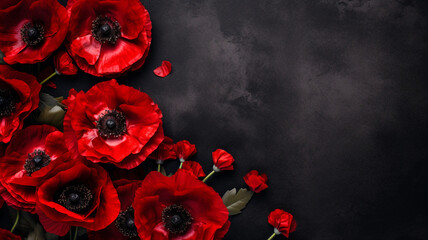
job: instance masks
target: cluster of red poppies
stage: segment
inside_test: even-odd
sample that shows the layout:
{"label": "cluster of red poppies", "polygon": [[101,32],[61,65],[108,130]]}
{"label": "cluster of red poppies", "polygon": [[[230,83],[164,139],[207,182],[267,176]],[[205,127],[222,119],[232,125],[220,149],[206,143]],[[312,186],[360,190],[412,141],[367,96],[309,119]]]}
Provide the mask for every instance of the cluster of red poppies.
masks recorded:
{"label": "cluster of red poppies", "polygon": [[[198,162],[189,160],[197,151],[195,145],[186,140],[175,142],[164,134],[161,110],[147,94],[131,87],[118,84],[115,79],[95,84],[88,92],[70,90],[68,98],[57,103],[66,112],[61,121],[63,131],[46,124],[24,126],[24,120],[39,107],[41,86],[45,81],[40,82],[31,74],[20,72],[7,65],[0,65],[0,194],[0,208],[4,203],[18,210],[17,223],[20,211],[36,214],[45,231],[61,236],[73,231],[75,239],[79,227],[87,230],[89,239],[214,239],[222,239],[230,227],[229,215],[235,214],[225,202],[234,200],[223,198],[205,183],[214,173],[234,169],[232,155],[220,148],[212,153],[213,165],[212,172],[206,175]],[[66,9],[55,0],[7,0],[0,3],[0,49],[4,54],[3,60],[9,64],[32,64],[43,61],[54,53],[53,60],[58,74],[76,74],[78,70],[74,63],[85,72],[98,76],[116,76],[141,67],[147,55],[151,40],[151,24],[149,15],[139,0],[69,0]],[[267,176],[254,170],[243,177],[251,191],[243,189],[244,200],[238,199],[238,193],[234,198],[246,203],[235,211],[240,212],[246,205],[254,192],[259,193],[267,188]],[[296,224],[291,214],[276,209],[269,217],[269,222],[276,229],[271,238],[279,234],[287,235],[295,229]],[[162,166],[166,160],[180,160],[180,166],[175,174],[167,176]],[[140,168],[148,158],[157,162],[158,170],[147,173]],[[16,223],[11,231],[0,230],[0,239],[12,239],[19,238],[11,233],[15,228]],[[59,49],[64,42],[65,50]]]}
{"label": "cluster of red poppies", "polygon": [[[5,56],[3,60],[9,64],[32,64],[44,61],[56,51],[63,44],[79,68],[88,73],[97,76],[117,76],[129,71],[134,71],[142,66],[148,53],[151,42],[151,23],[148,11],[144,7],[139,0],[114,1],[92,0],[68,0],[67,6],[63,7],[57,0],[2,0],[0,4],[0,41],[0,49]],[[70,57],[65,55],[66,51],[58,51],[58,60],[69,61]]]}

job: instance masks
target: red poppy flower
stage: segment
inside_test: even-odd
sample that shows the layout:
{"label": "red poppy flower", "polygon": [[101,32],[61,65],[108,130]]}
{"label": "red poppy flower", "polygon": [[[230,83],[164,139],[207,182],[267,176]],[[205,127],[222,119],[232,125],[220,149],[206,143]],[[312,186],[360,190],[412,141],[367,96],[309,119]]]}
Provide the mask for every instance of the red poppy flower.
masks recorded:
{"label": "red poppy flower", "polygon": [[1,158],[0,169],[4,169],[0,173],[0,194],[9,205],[15,208],[34,213],[35,203],[35,197],[36,187],[44,176],[52,170],[52,162],[57,161],[68,161],[70,156],[64,142],[63,133],[58,131],[54,127],[46,125],[35,125],[26,128],[18,132],[12,140],[6,150],[5,155]]}
{"label": "red poppy flower", "polygon": [[178,158],[180,159],[180,162],[183,162],[187,160],[191,157],[196,154],[197,151],[195,145],[186,140],[182,140],[182,141],[177,142],[174,147]]}
{"label": "red poppy flower", "polygon": [[168,61],[162,61],[162,62],[161,66],[160,66],[153,71],[155,75],[156,75],[163,78],[164,77],[165,77],[171,73],[171,63]]}
{"label": "red poppy flower", "polygon": [[247,185],[249,186],[252,191],[258,193],[268,188],[268,185],[266,184],[268,179],[266,174],[261,174],[260,176],[257,170],[253,170],[248,173],[248,174],[244,176],[244,180]]}
{"label": "red poppy flower", "polygon": [[212,153],[213,162],[214,162],[213,170],[217,172],[223,171],[226,170],[232,170],[234,169],[233,165],[234,159],[231,154],[230,154],[224,150],[220,149],[218,149]]}
{"label": "red poppy flower", "polygon": [[80,159],[59,164],[58,161],[53,163],[54,168],[51,174],[43,179],[36,192],[36,212],[39,216],[39,219],[46,231],[63,237],[70,229],[71,226],[77,226],[85,228],[91,231],[103,229],[112,223],[118,215],[120,210],[120,202],[116,191],[106,171],[101,167],[90,162],[84,163]]}
{"label": "red poppy flower", "polygon": [[206,239],[221,239],[227,231],[228,227],[228,211],[219,195],[213,189],[182,170],[180,170],[171,177],[167,177],[157,172],[152,172],[146,177],[141,186],[136,192],[133,205],[135,210],[135,222],[140,238],[148,240],[177,239],[195,240]]}
{"label": "red poppy flower", "polygon": [[21,237],[14,234],[7,230],[3,229],[0,228],[0,239],[3,240],[21,240]]}
{"label": "red poppy flower", "polygon": [[166,136],[162,142],[158,147],[149,157],[150,158],[155,160],[159,163],[157,164],[162,164],[163,162],[164,161],[170,159],[175,159],[177,158],[176,153],[174,149],[174,143],[172,139]]}
{"label": "red poppy flower", "polygon": [[146,159],[159,145],[163,141],[164,137],[162,126],[162,114],[159,108],[148,95],[140,91],[130,87],[118,84],[115,79],[97,84],[86,93],[82,92],[77,93],[74,89],[71,90],[68,99],[63,101],[68,107],[64,120],[64,132],[68,148],[77,155],[81,155],[93,162],[111,163],[120,168],[130,169],[136,167]]}
{"label": "red poppy flower", "polygon": [[67,4],[67,9],[70,16],[70,28],[67,38],[66,46],[69,52],[76,62],[80,69],[88,73],[97,76],[115,76],[120,75],[130,70],[134,71],[140,68],[143,64],[147,56],[151,42],[151,30],[152,26],[148,12],[144,7],[139,0],[129,0],[125,1],[115,0],[108,1],[92,0],[69,0]]}
{"label": "red poppy flower", "polygon": [[182,166],[182,169],[186,171],[197,178],[203,177],[207,176],[206,175],[203,170],[201,166],[198,162],[190,161],[185,161]]}
{"label": "red poppy flower", "polygon": [[73,75],[77,74],[78,70],[78,69],[73,63],[73,61],[67,52],[60,50],[62,51],[59,51],[55,54],[54,59],[55,70],[58,74],[65,75]]}
{"label": "red poppy flower", "polygon": [[134,199],[135,193],[138,188],[141,184],[141,181],[118,180],[113,182],[118,194],[119,199],[121,204],[121,210],[117,219],[106,228],[99,231],[89,231],[88,233],[89,239],[94,240],[100,240],[111,239],[120,240],[139,239],[138,236],[137,230],[134,223],[134,210],[132,206]]}
{"label": "red poppy flower", "polygon": [[39,94],[41,87],[34,76],[16,71],[6,65],[0,65],[0,117],[1,121],[0,126],[0,142],[6,143],[9,142],[12,136],[17,130],[22,129],[24,119],[34,110],[38,108],[39,100]]}
{"label": "red poppy flower", "polygon": [[2,0],[0,4],[0,40],[0,49],[6,55],[3,59],[6,63],[11,64],[19,63],[24,64],[32,64],[37,62],[41,62],[48,58],[63,42],[67,33],[69,20],[66,9],[56,0]]}
{"label": "red poppy flower", "polygon": [[274,230],[277,235],[282,234],[288,238],[290,233],[295,231],[297,225],[291,214],[280,209],[275,209],[277,210],[272,211],[268,217],[268,221],[274,228]]}

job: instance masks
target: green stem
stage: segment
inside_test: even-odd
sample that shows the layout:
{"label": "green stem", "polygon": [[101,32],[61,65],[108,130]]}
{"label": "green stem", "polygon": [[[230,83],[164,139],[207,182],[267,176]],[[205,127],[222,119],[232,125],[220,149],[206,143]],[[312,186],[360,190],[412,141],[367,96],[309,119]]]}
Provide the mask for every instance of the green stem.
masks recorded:
{"label": "green stem", "polygon": [[179,169],[182,169],[183,163],[184,162],[180,162]]}
{"label": "green stem", "polygon": [[53,73],[48,77],[42,81],[41,80],[40,85],[43,85],[45,83],[57,74],[56,70],[54,73]]}
{"label": "green stem", "polygon": [[158,164],[157,171],[160,172],[161,172],[161,164]]}
{"label": "green stem", "polygon": [[202,181],[205,182],[213,175],[216,173],[213,169],[213,171],[205,177]]}
{"label": "green stem", "polygon": [[273,233],[268,239],[268,240],[272,240],[276,235],[276,233]]}
{"label": "green stem", "polygon": [[77,238],[78,228],[80,227],[77,226],[75,227],[75,231],[74,235],[73,240],[76,240]]}
{"label": "green stem", "polygon": [[21,211],[17,210],[17,215],[14,223],[11,230],[10,231],[12,234],[15,229],[19,221],[20,216],[20,212]]}

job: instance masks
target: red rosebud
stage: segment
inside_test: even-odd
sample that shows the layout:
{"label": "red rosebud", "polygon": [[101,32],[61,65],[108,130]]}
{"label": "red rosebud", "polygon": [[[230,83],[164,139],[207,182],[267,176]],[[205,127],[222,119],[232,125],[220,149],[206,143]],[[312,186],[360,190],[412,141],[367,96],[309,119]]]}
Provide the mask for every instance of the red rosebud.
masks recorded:
{"label": "red rosebud", "polygon": [[146,160],[151,153],[158,148],[159,144],[164,140],[164,135],[162,125],[162,114],[159,108],[147,94],[128,86],[118,84],[116,80],[112,80],[98,83],[85,93],[82,91],[77,93],[74,89],[70,90],[69,97],[62,102],[69,108],[64,118],[64,134],[66,138],[66,144],[70,151],[77,156],[82,155],[87,159],[95,163],[101,162],[113,164],[120,168],[131,169],[136,167]]}
{"label": "red rosebud", "polygon": [[[133,206],[135,210],[135,223],[140,238],[147,240],[180,240],[185,239],[190,240],[213,239],[217,240],[222,238],[226,233],[230,224],[228,220],[228,211],[218,193],[210,187],[182,170],[178,170],[173,176],[167,177],[158,172],[152,172],[147,175],[140,188],[136,191]],[[178,220],[182,224],[176,224]]]}
{"label": "red rosebud", "polygon": [[36,201],[35,200],[36,188],[42,179],[52,171],[53,163],[57,161],[63,162],[68,161],[71,157],[65,145],[63,134],[54,127],[46,125],[33,125],[19,131],[14,137],[8,146],[5,155],[1,158],[0,165],[0,193],[9,206],[22,210],[34,213]]}
{"label": "red rosebud", "polygon": [[249,187],[252,191],[258,193],[268,188],[268,185],[266,184],[268,179],[266,174],[261,174],[260,176],[257,170],[253,170],[248,173],[248,174],[244,176],[244,180],[245,182]]}
{"label": "red rosebud", "polygon": [[105,228],[113,222],[118,216],[120,209],[120,202],[116,191],[106,170],[100,166],[87,161],[83,162],[78,159],[63,163],[53,162],[54,167],[49,176],[45,177],[37,189],[36,198],[36,212],[39,216],[40,221],[46,231],[61,236],[65,236],[72,226],[77,226],[85,228],[90,231],[97,231]]}
{"label": "red rosebud", "polygon": [[180,162],[183,162],[187,160],[191,157],[196,154],[197,151],[195,145],[186,140],[182,140],[182,141],[177,142],[174,147],[178,158],[180,159]]}
{"label": "red rosebud", "polygon": [[232,170],[234,169],[233,165],[232,165],[235,160],[234,160],[233,156],[224,150],[220,149],[217,149],[216,151],[212,153],[213,162],[214,162],[213,170],[217,172],[218,172],[226,170]]}
{"label": "red rosebud", "polygon": [[90,74],[97,76],[118,76],[123,74],[128,71],[133,71],[139,69],[143,64],[147,56],[151,42],[151,32],[152,26],[148,12],[139,0],[115,1],[85,0],[68,0],[67,7],[70,17],[70,27],[65,44],[68,51],[80,69]]}
{"label": "red rosebud", "polygon": [[2,105],[0,109],[0,142],[8,143],[16,131],[22,129],[24,119],[34,110],[38,108],[39,100],[39,94],[41,87],[34,76],[26,73],[19,72],[6,65],[0,65],[0,98],[2,101]]}
{"label": "red rosebud", "polygon": [[291,214],[280,209],[276,209],[269,214],[268,219],[269,224],[270,224],[275,228],[274,230],[277,235],[282,234],[288,238],[290,233],[295,231],[297,225]]}
{"label": "red rosebud", "polygon": [[4,229],[1,229],[0,227],[0,239],[3,240],[21,240],[21,237],[16,235],[15,235],[9,231]]}
{"label": "red rosebud", "polygon": [[159,161],[160,165],[163,161],[170,159],[176,159],[176,153],[174,149],[174,143],[172,139],[166,136],[162,142],[159,146],[149,157],[151,159],[155,159],[153,160]]}
{"label": "red rosebud", "polygon": [[165,77],[171,73],[171,63],[168,61],[163,61],[161,65],[153,71],[155,75],[156,75],[163,78],[164,77]]}
{"label": "red rosebud", "polygon": [[41,0],[37,1],[31,0],[9,1],[2,0],[0,7],[0,40],[0,49],[5,54],[4,61],[9,64],[21,63],[22,64],[32,64],[46,60],[63,42],[67,34],[69,18],[66,9],[56,0]]}
{"label": "red rosebud", "polygon": [[73,61],[67,52],[66,52],[62,50],[60,51],[58,51],[54,58],[55,71],[59,74],[64,75],[76,75],[78,71],[78,69],[73,63]]}
{"label": "red rosebud", "polygon": [[196,177],[196,178],[205,177],[206,175],[203,170],[201,166],[198,162],[192,161],[185,161],[182,166],[182,169],[187,172]]}

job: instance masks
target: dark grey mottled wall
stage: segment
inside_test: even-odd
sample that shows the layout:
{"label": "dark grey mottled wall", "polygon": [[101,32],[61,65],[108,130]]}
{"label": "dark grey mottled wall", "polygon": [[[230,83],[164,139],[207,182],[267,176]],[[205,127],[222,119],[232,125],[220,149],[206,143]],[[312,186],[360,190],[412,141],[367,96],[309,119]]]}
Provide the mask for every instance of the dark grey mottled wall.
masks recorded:
{"label": "dark grey mottled wall", "polygon": [[[236,172],[218,175],[209,183],[221,193],[230,188],[244,186],[242,178],[248,170],[257,169],[268,174],[270,189],[255,196],[243,214],[231,218],[232,228],[225,239],[266,239],[273,231],[267,223],[267,215],[275,208],[283,208],[293,213],[298,222],[298,230],[290,239],[309,240],[362,239],[417,240],[428,239],[428,119],[427,16],[428,2],[424,0],[310,0],[142,0],[153,18],[153,45],[147,63],[138,71],[121,78],[120,82],[145,90],[160,106],[164,114],[166,134],[177,140],[187,139],[197,144],[199,152],[197,158],[208,172],[211,166],[210,153],[217,148],[224,148],[233,154],[237,159]],[[56,78],[58,88],[53,94],[65,95],[69,88],[86,89],[100,80],[81,73],[78,78],[70,77]],[[156,78],[151,71],[164,60],[170,60],[173,66],[173,73],[165,79]]]}

